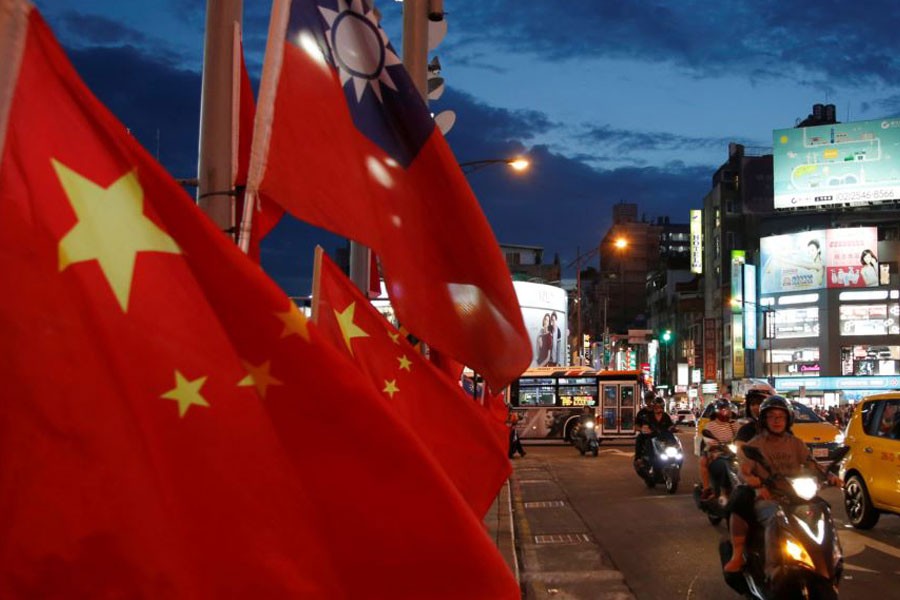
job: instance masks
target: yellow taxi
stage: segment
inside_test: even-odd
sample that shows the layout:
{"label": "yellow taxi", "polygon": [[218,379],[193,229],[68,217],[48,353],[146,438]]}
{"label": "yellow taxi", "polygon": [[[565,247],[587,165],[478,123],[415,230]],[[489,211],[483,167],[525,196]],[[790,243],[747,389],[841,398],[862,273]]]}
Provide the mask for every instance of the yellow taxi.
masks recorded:
{"label": "yellow taxi", "polygon": [[[818,461],[828,461],[833,451],[843,444],[844,437],[839,428],[835,426],[816,414],[811,408],[797,401],[790,401],[793,411],[793,418],[792,433],[806,443]],[[714,417],[715,407],[713,401],[703,411],[697,425],[694,443],[695,454],[699,456],[703,449],[702,432],[709,420]],[[745,423],[747,419],[740,419],[739,424]],[[741,406],[740,413],[735,414],[744,414]]]}
{"label": "yellow taxi", "polygon": [[900,391],[866,397],[856,408],[846,429],[846,443],[850,449],[842,466],[841,476],[844,481],[844,504],[848,521],[857,529],[870,529],[876,524],[882,512],[900,514]]}

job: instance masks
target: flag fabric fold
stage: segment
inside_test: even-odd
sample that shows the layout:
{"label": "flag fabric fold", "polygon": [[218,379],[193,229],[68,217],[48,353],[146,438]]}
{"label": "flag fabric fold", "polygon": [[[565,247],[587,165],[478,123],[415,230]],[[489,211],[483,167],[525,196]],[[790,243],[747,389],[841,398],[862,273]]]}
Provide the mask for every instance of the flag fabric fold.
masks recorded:
{"label": "flag fabric fold", "polygon": [[[421,444],[373,392],[349,360],[329,346],[293,303],[201,213],[194,203],[84,86],[33,6],[17,0],[0,0],[0,31],[19,31],[21,52],[0,55],[0,99],[9,98],[7,120],[0,104],[0,233],[0,274],[11,286],[0,298],[0,474],[0,597],[519,598],[519,590],[506,565],[465,502]],[[366,449],[344,441],[365,439]]]}
{"label": "flag fabric fold", "polygon": [[275,201],[300,219],[362,243],[378,252],[393,306],[404,326],[429,344],[481,373],[497,391],[526,369],[531,359],[530,345],[508,271],[490,227],[454,157],[386,37],[368,0],[275,0],[273,8],[255,128],[248,189],[262,200]]}
{"label": "flag fabric fold", "polygon": [[483,517],[511,470],[507,455],[506,437],[506,428],[492,419],[472,398],[464,395],[460,386],[449,379],[414,348],[400,332],[390,324],[328,257],[317,247],[315,285],[313,297],[316,324],[338,349],[346,353],[366,375],[385,402],[417,435],[444,470],[479,518]]}

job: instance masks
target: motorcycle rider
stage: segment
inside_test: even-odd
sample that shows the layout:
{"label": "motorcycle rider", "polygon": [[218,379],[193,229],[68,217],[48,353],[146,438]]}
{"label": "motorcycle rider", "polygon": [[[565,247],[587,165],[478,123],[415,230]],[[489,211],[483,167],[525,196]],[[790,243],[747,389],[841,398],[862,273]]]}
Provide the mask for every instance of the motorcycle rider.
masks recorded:
{"label": "motorcycle rider", "polygon": [[[760,450],[774,472],[770,473],[758,463],[748,458],[740,451],[741,475],[746,483],[732,493],[730,526],[733,555],[723,568],[726,573],[739,573],[744,567],[744,550],[750,523],[755,522],[766,529],[766,553],[768,562],[776,555],[770,544],[769,524],[777,513],[778,505],[773,499],[772,492],[763,484],[767,477],[778,474],[788,477],[796,475],[804,465],[824,473],[813,458],[806,444],[790,432],[794,414],[790,405],[781,395],[772,395],[762,402],[759,413],[759,434],[747,443]],[[840,478],[831,473],[826,473],[828,482],[833,485],[842,485]]]}
{"label": "motorcycle rider", "polygon": [[633,461],[636,462],[642,458],[645,454],[644,450],[648,440],[647,436],[643,431],[643,427],[645,423],[653,414],[653,403],[656,398],[656,394],[652,390],[647,390],[644,394],[644,405],[638,412],[635,418],[635,427],[638,433],[635,439],[634,454]]}
{"label": "motorcycle rider", "polygon": [[649,455],[650,439],[656,434],[668,430],[674,427],[672,419],[664,410],[664,400],[658,397],[653,400],[651,413],[641,421],[641,432],[644,436],[644,441],[642,450],[639,459],[644,460]]}
{"label": "motorcycle rider", "polygon": [[748,422],[741,426],[735,437],[735,442],[738,447],[749,441],[759,432],[758,425],[758,418],[762,402],[776,392],[769,386],[755,386],[745,393],[745,416]]}
{"label": "motorcycle rider", "polygon": [[734,441],[738,429],[732,418],[732,405],[726,398],[719,398],[715,404],[715,418],[706,425],[705,430],[711,433],[715,439],[703,437],[705,449],[699,461],[700,473],[703,489],[701,493],[701,500],[708,500],[715,494],[710,485],[710,474],[718,481],[722,481],[727,475],[728,467],[722,455],[721,449]]}
{"label": "motorcycle rider", "polygon": [[593,407],[588,405],[583,406],[581,414],[579,416],[579,421],[577,431],[577,435],[586,441],[588,438],[587,427],[587,423],[595,421],[595,411]]}

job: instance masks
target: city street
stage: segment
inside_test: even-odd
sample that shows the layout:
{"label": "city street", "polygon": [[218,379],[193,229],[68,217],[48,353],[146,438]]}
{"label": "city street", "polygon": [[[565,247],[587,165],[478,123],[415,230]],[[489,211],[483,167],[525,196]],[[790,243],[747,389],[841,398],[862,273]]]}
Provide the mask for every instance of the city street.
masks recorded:
{"label": "city street", "polygon": [[[603,443],[599,457],[583,457],[569,445],[527,445],[527,458],[513,460],[515,470],[512,482],[518,553],[525,598],[631,598],[614,569],[620,570],[630,591],[640,600],[676,598],[705,600],[738,597],[722,580],[717,552],[718,540],[727,533],[724,524],[714,528],[696,507],[690,494],[698,479],[696,458],[691,452],[693,431],[687,428],[679,435],[686,452],[683,479],[677,493],[669,496],[661,486],[649,490],[631,468],[631,445]],[[900,599],[900,586],[896,585],[900,569],[900,518],[884,514],[875,529],[865,533],[846,526],[839,489],[827,489],[823,496],[832,504],[845,555],[846,567],[840,598],[852,599],[877,598],[881,600]]]}

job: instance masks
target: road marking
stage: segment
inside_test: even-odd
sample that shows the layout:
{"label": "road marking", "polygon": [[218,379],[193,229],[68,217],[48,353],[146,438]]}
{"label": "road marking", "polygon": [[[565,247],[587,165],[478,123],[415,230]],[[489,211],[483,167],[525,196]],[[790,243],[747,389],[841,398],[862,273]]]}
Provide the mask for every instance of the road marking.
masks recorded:
{"label": "road marking", "polygon": [[525,502],[524,505],[525,508],[550,508],[565,507],[565,502],[561,500],[554,500],[552,501],[541,501]]}
{"label": "road marking", "polygon": [[664,494],[664,495],[660,493],[659,495],[649,496],[644,496],[632,497],[633,499],[640,500],[648,500],[671,499],[675,498],[686,499],[693,499],[692,495],[688,494]]}
{"label": "road marking", "polygon": [[[854,530],[843,529],[838,531],[839,536],[845,559],[861,553],[868,547],[895,558],[900,558],[900,548],[895,547],[880,541],[872,539]],[[880,573],[880,571],[875,571],[845,563],[846,569],[874,573]]]}
{"label": "road marking", "polygon": [[603,449],[598,452],[601,454],[611,454],[619,456],[626,456],[632,458],[634,454],[632,452],[628,452],[617,449]]}
{"label": "road marking", "polygon": [[590,543],[591,541],[590,536],[585,533],[580,533],[576,534],[554,534],[534,535],[534,544],[557,544],[580,543]]}

